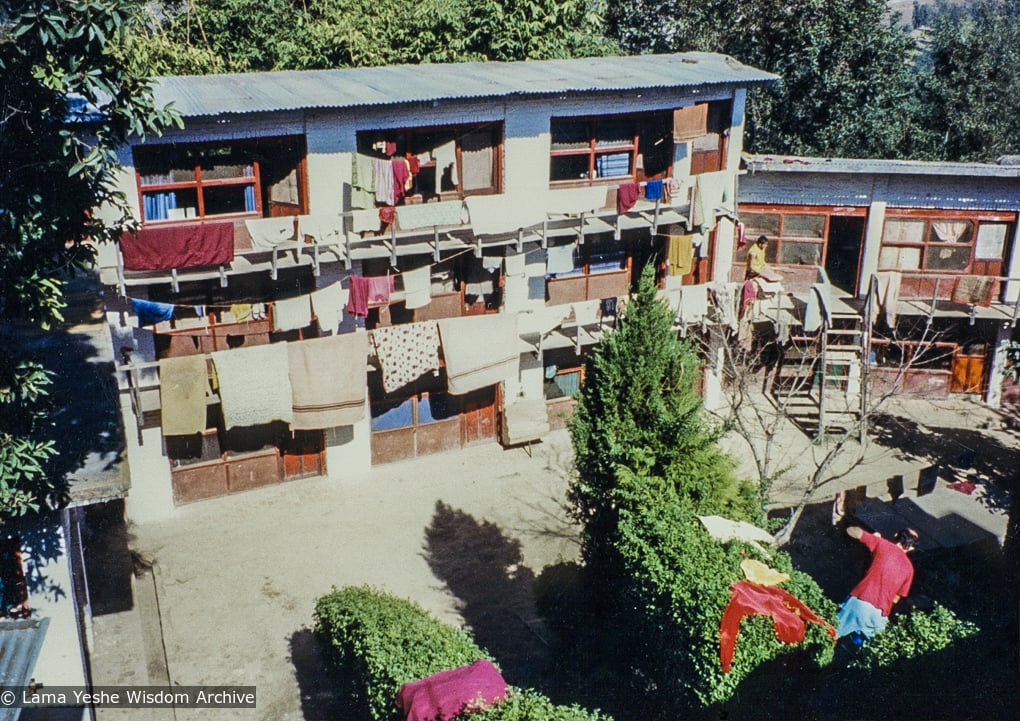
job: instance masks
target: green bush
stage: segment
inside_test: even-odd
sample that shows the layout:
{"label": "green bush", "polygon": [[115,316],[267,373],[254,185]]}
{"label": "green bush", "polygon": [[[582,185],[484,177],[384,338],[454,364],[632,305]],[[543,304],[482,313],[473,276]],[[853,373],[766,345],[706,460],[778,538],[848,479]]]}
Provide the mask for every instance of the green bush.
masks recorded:
{"label": "green bush", "polygon": [[[491,658],[475,643],[470,634],[441,622],[415,603],[395,597],[367,586],[334,589],[317,601],[315,631],[341,681],[350,704],[357,705],[376,721],[401,719],[394,700],[401,685],[446,670],[469,664],[481,658]],[[506,701],[472,714],[469,718],[490,721],[610,721],[606,716],[574,706],[557,706],[539,692],[511,688]]]}
{"label": "green bush", "polygon": [[854,667],[873,669],[888,666],[903,660],[917,658],[948,648],[956,642],[977,635],[979,628],[974,624],[960,619],[950,610],[937,603],[928,613],[917,609],[891,619],[885,631],[877,635],[867,643],[853,663]]}
{"label": "green bush", "polygon": [[[746,557],[762,559],[758,551],[741,542],[721,543],[711,538],[696,517],[690,503],[669,492],[669,484],[656,484],[653,479],[640,479],[638,495],[651,492],[657,503],[635,499],[622,505],[619,524],[620,540],[617,549],[624,567],[624,601],[620,622],[630,624],[638,647],[630,654],[638,676],[644,679],[649,692],[667,704],[667,711],[680,712],[686,706],[705,706],[730,698],[743,678],[763,664],[794,648],[777,640],[769,617],[756,616],[743,620],[730,673],[723,674],[719,659],[721,617],[730,598],[729,586],[744,577],[738,564]],[[837,609],[811,577],[794,569],[788,555],[776,551],[768,561],[769,565],[792,576],[782,587],[802,600],[821,617],[832,620]],[[808,624],[804,645],[819,666],[831,660],[833,645],[823,626]]]}
{"label": "green bush", "polygon": [[397,598],[367,586],[334,589],[317,601],[315,631],[344,684],[344,691],[353,703],[362,704],[374,720],[401,718],[393,701],[402,684],[488,657],[466,632],[442,623],[413,602]]}

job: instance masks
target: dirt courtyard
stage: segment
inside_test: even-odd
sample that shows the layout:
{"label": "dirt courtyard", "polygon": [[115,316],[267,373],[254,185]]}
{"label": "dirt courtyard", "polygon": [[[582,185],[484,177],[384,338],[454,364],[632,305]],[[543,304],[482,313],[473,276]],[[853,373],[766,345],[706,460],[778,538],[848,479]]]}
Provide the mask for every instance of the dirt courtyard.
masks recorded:
{"label": "dirt courtyard", "polygon": [[[446,621],[472,628],[478,641],[498,658],[510,683],[527,686],[541,669],[546,646],[533,604],[532,582],[544,566],[578,557],[576,530],[564,519],[563,502],[572,457],[568,434],[559,430],[534,447],[531,458],[523,449],[504,450],[496,443],[374,468],[361,477],[344,480],[306,479],[179,508],[170,522],[128,527],[129,543],[137,564],[152,563],[152,573],[133,577],[131,609],[96,616],[93,622],[93,675],[95,684],[256,685],[257,710],[216,710],[217,719],[300,720],[336,718],[345,710],[324,679],[312,633],[314,600],[334,586],[369,584],[419,603]],[[99,710],[99,720],[156,718],[150,710]],[[176,709],[176,721],[211,717],[208,710]]]}

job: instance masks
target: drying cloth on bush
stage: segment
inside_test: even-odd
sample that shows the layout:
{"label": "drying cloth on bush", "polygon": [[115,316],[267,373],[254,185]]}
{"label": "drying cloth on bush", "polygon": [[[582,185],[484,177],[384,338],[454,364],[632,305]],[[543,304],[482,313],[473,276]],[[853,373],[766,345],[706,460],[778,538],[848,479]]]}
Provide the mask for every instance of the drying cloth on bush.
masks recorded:
{"label": "drying cloth on bush", "polygon": [[372,337],[382,374],[384,392],[389,393],[415,380],[425,373],[439,369],[439,339],[437,326],[435,320],[377,328],[372,331]]}
{"label": "drying cloth on bush", "polygon": [[888,617],[882,614],[882,610],[868,602],[851,595],[846,600],[839,609],[837,617],[837,639],[857,632],[869,638],[885,629],[888,622]]}
{"label": "drying cloth on bush", "polygon": [[208,386],[208,373],[206,357],[202,354],[192,356],[165,358],[159,361],[160,397],[162,420],[162,428],[164,436],[179,435],[189,435],[201,432],[206,429],[207,409],[206,397]]}
{"label": "drying cloth on bush", "polygon": [[312,309],[316,317],[320,331],[335,333],[342,319],[342,309],[347,300],[347,291],[343,289],[340,283],[336,283],[314,291],[310,295]]}
{"label": "drying cloth on bush", "polygon": [[483,709],[495,702],[507,698],[507,684],[496,667],[489,660],[481,659],[471,664],[435,674],[424,679],[403,684],[397,693],[396,704],[408,721],[450,721],[466,712]]}
{"label": "drying cloth on bush", "polygon": [[367,333],[353,332],[296,342],[287,343],[289,375],[292,392],[293,428],[310,430],[352,425],[365,417],[365,389],[368,346]]}
{"label": "drying cloth on bush", "polygon": [[970,496],[976,488],[976,483],[972,481],[959,481],[947,485],[948,488]]}
{"label": "drying cloth on bush", "polygon": [[764,542],[769,544],[774,543],[774,538],[766,531],[744,521],[736,521],[717,516],[698,516],[698,518],[712,537],[722,541],[735,540]]}
{"label": "drying cloth on bush", "polygon": [[411,310],[427,306],[431,301],[431,267],[427,265],[413,270],[405,271],[402,275],[405,293],[405,308]]}
{"label": "drying cloth on bush", "polygon": [[781,584],[790,579],[789,574],[778,571],[755,559],[745,559],[740,562],[740,567],[746,579],[754,583],[765,586],[773,586]]}
{"label": "drying cloth on bush", "polygon": [[499,383],[506,378],[517,377],[519,356],[517,346],[516,316],[505,313],[497,315],[467,316],[438,321],[450,392],[454,394],[461,394]]}
{"label": "drying cloth on bush", "polygon": [[120,246],[125,270],[166,270],[206,265],[230,264],[234,256],[234,223],[217,223],[148,227],[140,229],[137,234],[126,231],[121,235]]}
{"label": "drying cloth on bush", "polygon": [[723,672],[727,674],[730,670],[741,620],[746,616],[767,615],[772,617],[774,630],[779,641],[786,643],[798,643],[804,640],[805,632],[805,620],[825,626],[831,637],[835,638],[836,631],[829,623],[809,609],[802,601],[783,589],[773,586],[764,586],[747,581],[740,581],[731,585],[731,598],[723,614],[720,626],[720,659]]}
{"label": "drying cloth on bush", "polygon": [[997,278],[996,277],[967,275],[958,277],[955,283],[951,299],[955,303],[974,305],[978,305],[986,307],[990,305]]}
{"label": "drying cloth on bush", "polygon": [[138,326],[143,327],[172,319],[174,311],[174,305],[139,299],[132,299],[132,309],[138,319]]}
{"label": "drying cloth on bush", "polygon": [[262,425],[275,421],[291,422],[293,418],[291,385],[289,380],[288,343],[272,343],[215,352],[211,354],[216,372],[225,427]]}
{"label": "drying cloth on bush", "polygon": [[294,220],[292,216],[282,217],[254,219],[245,221],[246,228],[251,238],[253,248],[265,250],[270,250],[283,243],[293,241],[295,237],[294,228]]}

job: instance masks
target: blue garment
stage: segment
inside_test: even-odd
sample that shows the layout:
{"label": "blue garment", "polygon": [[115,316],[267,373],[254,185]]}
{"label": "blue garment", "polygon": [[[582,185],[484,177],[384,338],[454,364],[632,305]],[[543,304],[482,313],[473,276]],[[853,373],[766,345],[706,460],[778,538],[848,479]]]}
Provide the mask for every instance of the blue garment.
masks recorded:
{"label": "blue garment", "polygon": [[887,617],[883,616],[881,610],[869,603],[850,595],[840,608],[837,617],[837,638],[857,632],[869,638],[885,629],[888,621]]}
{"label": "blue garment", "polygon": [[151,325],[168,320],[172,317],[174,310],[174,304],[161,303],[137,299],[132,299],[132,307],[134,312],[138,318],[139,327]]}
{"label": "blue garment", "polygon": [[660,200],[663,195],[663,180],[652,180],[647,182],[645,188],[645,196],[647,200]]}

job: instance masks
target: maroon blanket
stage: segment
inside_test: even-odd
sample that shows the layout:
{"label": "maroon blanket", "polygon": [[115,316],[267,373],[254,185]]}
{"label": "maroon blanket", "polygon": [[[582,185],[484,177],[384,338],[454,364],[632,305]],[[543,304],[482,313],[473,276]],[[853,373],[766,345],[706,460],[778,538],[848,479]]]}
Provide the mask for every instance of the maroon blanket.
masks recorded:
{"label": "maroon blanket", "polygon": [[145,227],[136,233],[124,232],[119,240],[125,270],[164,270],[231,263],[235,254],[233,241],[234,227],[232,222]]}
{"label": "maroon blanket", "polygon": [[498,700],[506,699],[507,685],[497,668],[489,660],[481,659],[469,665],[435,674],[424,679],[403,684],[397,694],[396,705],[406,715],[407,721],[449,721],[466,710],[483,708]]}

